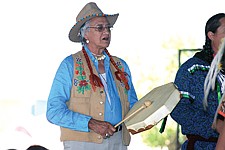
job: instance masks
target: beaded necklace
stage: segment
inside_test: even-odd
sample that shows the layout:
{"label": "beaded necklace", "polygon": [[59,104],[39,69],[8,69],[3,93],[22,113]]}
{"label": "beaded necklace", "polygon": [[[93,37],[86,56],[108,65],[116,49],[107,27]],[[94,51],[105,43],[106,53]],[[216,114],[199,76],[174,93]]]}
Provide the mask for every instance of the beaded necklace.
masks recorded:
{"label": "beaded necklace", "polygon": [[[89,69],[91,74],[90,73],[89,79],[90,77],[90,82],[94,91],[95,91],[97,85],[98,88],[99,87],[103,87],[103,85],[99,77],[93,73],[93,70],[91,66],[89,58],[84,48],[85,47],[82,47],[82,51],[84,55]],[[129,90],[130,89],[127,78],[126,79],[127,73],[120,70],[113,59],[112,60],[112,56],[109,54],[108,50],[105,49],[105,53],[109,56],[111,62],[116,69],[117,71],[115,73],[116,78],[125,85],[126,90]]]}
{"label": "beaded necklace", "polygon": [[103,60],[104,60],[106,56],[103,54],[99,55],[92,53],[94,56],[98,61]]}

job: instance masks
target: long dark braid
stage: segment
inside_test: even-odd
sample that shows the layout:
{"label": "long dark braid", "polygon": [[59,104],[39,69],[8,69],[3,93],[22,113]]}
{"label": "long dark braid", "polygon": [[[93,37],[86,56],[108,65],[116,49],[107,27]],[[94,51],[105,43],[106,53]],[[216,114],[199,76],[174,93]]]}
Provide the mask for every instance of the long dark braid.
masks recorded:
{"label": "long dark braid", "polygon": [[213,55],[214,51],[212,49],[211,44],[211,40],[207,37],[209,36],[206,36],[205,45],[203,45],[203,49],[204,51],[207,55],[206,56],[206,60],[210,63],[211,63],[213,59]]}

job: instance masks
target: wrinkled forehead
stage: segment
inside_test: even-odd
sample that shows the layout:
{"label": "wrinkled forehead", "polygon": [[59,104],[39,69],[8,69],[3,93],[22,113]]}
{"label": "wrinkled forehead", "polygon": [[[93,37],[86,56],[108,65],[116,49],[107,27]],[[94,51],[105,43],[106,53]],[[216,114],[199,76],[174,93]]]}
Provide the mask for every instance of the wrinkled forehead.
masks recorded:
{"label": "wrinkled forehead", "polygon": [[93,25],[101,24],[105,25],[109,24],[108,19],[107,21],[106,17],[94,17],[96,18],[92,18],[90,21],[90,24]]}

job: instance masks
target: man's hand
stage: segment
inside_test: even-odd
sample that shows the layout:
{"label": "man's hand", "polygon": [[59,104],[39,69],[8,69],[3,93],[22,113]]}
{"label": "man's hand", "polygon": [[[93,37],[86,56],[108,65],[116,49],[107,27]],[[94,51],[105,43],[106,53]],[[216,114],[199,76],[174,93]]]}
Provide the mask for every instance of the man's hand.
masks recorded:
{"label": "man's hand", "polygon": [[92,118],[92,120],[91,118],[88,124],[89,129],[93,130],[95,133],[99,134],[104,138],[108,138],[108,137],[113,135],[116,129],[108,122],[96,120]]}

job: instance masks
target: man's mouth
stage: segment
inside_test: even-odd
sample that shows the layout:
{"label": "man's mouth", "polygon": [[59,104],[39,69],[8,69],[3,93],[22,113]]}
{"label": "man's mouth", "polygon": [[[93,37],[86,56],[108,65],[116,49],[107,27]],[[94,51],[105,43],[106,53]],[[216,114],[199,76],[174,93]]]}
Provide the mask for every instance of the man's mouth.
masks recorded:
{"label": "man's mouth", "polygon": [[109,41],[109,37],[105,37],[103,38],[102,39],[102,40]]}

